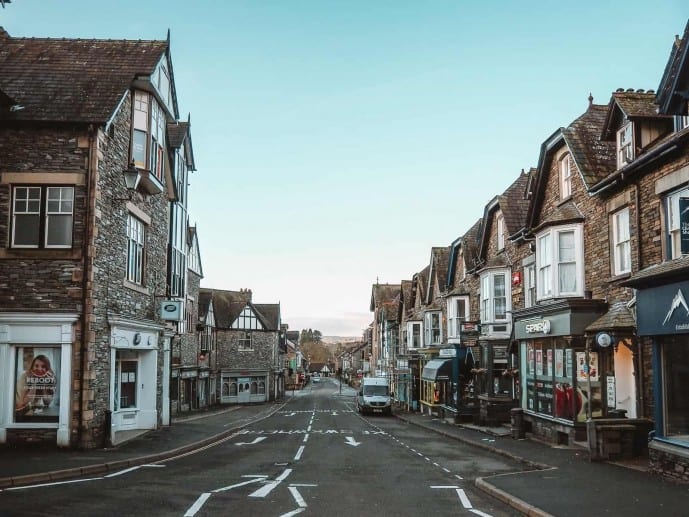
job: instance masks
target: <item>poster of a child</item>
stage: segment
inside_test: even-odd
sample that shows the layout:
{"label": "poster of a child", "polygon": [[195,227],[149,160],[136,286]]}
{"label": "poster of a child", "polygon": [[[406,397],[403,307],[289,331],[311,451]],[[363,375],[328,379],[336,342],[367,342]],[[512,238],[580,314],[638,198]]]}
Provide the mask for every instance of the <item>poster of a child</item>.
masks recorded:
{"label": "poster of a child", "polygon": [[32,421],[57,421],[59,412],[57,392],[59,383],[55,370],[59,355],[52,348],[34,348],[24,347],[17,353],[17,361],[15,399],[15,421],[19,422]]}

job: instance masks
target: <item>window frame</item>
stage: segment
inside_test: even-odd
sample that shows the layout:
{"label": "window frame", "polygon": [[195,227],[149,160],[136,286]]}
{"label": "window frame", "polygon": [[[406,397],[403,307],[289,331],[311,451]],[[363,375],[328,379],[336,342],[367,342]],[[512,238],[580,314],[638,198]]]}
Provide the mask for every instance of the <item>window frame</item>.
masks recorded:
{"label": "window frame", "polygon": [[167,122],[167,115],[166,110],[158,101],[155,95],[144,90],[134,90],[133,95],[132,108],[131,141],[129,153],[130,159],[138,168],[148,171],[162,183],[164,174],[167,144],[166,140]]}
{"label": "window frame", "polygon": [[126,234],[127,240],[127,259],[125,279],[128,281],[138,285],[144,285],[146,262],[146,248],[147,226],[145,222],[131,213],[127,213],[127,220]]}
{"label": "window frame", "polygon": [[663,235],[666,242],[666,260],[673,260],[682,256],[681,249],[681,232],[680,227],[679,198],[689,198],[689,188],[685,185],[684,187],[673,191],[665,195],[663,199],[663,208],[665,212],[665,227],[663,230]]}
{"label": "window frame", "polygon": [[[423,348],[423,338],[424,334],[423,329],[423,322],[418,320],[411,321],[407,321],[406,325],[407,333],[407,350],[414,349]],[[415,336],[418,336],[417,342],[415,346]],[[418,329],[418,333],[414,332],[416,326]]]}
{"label": "window frame", "polygon": [[[74,241],[74,223],[75,187],[71,185],[27,185],[20,184],[12,186],[11,213],[11,221],[12,225],[10,247],[14,249],[72,249]],[[51,218],[65,218],[69,220],[70,231],[65,234],[69,238],[69,243],[49,244]],[[36,229],[32,231],[31,237],[35,244],[16,244],[17,228],[25,226],[17,221],[18,216],[36,219]],[[70,205],[70,210],[58,211],[50,210],[50,205],[56,201],[61,208],[63,203]],[[26,197],[18,199],[18,190],[26,190]],[[17,208],[20,203],[25,204],[27,210],[18,212]],[[70,191],[71,199],[63,198],[62,191]],[[34,199],[29,195],[31,191],[38,191],[39,197]],[[60,193],[57,199],[51,197],[52,190]],[[37,202],[38,206],[29,210],[30,205],[35,205]]]}
{"label": "window frame", "polygon": [[[442,312],[438,309],[433,311],[428,311],[424,313],[424,323],[423,327],[424,333],[424,347],[428,347],[442,344],[443,337],[442,320]],[[437,327],[434,323],[434,318],[437,318]],[[438,340],[434,340],[435,336]]]}
{"label": "window frame", "polygon": [[525,308],[531,307],[536,305],[538,297],[536,275],[536,266],[535,262],[525,265],[523,269],[524,279],[524,289],[525,299],[524,297]]}
{"label": "window frame", "polygon": [[[584,267],[584,251],[583,224],[575,224],[548,228],[536,235],[536,267],[537,275],[536,282],[537,301],[554,298],[577,297],[583,296],[585,284]],[[560,276],[561,266],[572,262],[559,260],[559,240],[560,234],[573,232],[574,240],[574,271],[575,289],[571,291],[565,291],[560,288]],[[544,240],[548,241],[547,249],[544,249]],[[550,291],[544,291],[547,287]]]}
{"label": "window frame", "polygon": [[504,216],[500,210],[495,216],[496,226],[496,235],[497,251],[502,251],[505,247],[505,227]]}
{"label": "window frame", "polygon": [[562,157],[559,162],[560,195],[560,199],[563,200],[568,199],[572,194],[572,179],[573,175],[572,168],[572,158],[570,153],[565,153]]}
{"label": "window frame", "polygon": [[[480,275],[480,296],[481,324],[510,324],[510,319],[507,315],[511,313],[511,283],[509,280],[511,277],[509,269],[497,269],[484,272]],[[497,306],[496,299],[504,299],[504,311],[501,313],[505,316],[498,319],[496,310]],[[496,296],[496,281],[498,277],[502,278],[504,293],[500,296]]]}
{"label": "window frame", "polygon": [[[447,334],[448,338],[460,339],[460,323],[469,320],[470,316],[470,300],[468,295],[461,296],[452,296],[447,299]],[[460,302],[464,303],[464,307],[463,314],[459,314],[461,311]]]}
{"label": "window frame", "polygon": [[[612,235],[610,240],[612,248],[612,259],[613,275],[616,276],[627,274],[631,272],[631,243],[630,212],[629,207],[627,206],[610,214]],[[626,224],[621,224],[620,217],[626,214]],[[627,234],[621,233],[621,231]]]}
{"label": "window frame", "polygon": [[635,135],[633,123],[629,121],[621,127],[617,132],[616,136],[617,148],[617,161],[618,169],[621,168],[634,160],[635,156],[634,135]]}
{"label": "window frame", "polygon": [[[240,336],[237,342],[239,351],[253,351],[253,333],[249,331],[244,331]],[[248,342],[248,347],[247,345]]]}

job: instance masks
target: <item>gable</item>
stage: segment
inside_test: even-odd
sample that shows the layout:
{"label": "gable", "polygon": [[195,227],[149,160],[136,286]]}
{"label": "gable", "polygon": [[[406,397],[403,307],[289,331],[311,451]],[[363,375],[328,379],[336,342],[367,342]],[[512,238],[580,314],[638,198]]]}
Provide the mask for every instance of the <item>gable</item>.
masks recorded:
{"label": "gable", "polygon": [[242,310],[237,317],[231,324],[230,328],[234,329],[249,330],[263,330],[264,326],[257,315],[248,304]]}

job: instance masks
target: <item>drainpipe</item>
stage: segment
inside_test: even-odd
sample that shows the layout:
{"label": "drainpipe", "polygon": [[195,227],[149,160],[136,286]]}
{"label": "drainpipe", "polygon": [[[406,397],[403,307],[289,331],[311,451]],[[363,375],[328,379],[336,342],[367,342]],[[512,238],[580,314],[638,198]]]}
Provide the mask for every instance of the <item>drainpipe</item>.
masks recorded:
{"label": "drainpipe", "polygon": [[[89,135],[89,153],[87,171],[87,181],[84,234],[83,240],[82,305],[82,333],[80,347],[80,362],[79,399],[77,437],[78,445],[82,446],[83,433],[85,425],[83,418],[84,410],[84,395],[86,362],[90,319],[88,313],[90,305],[89,285],[89,279],[92,272],[91,258],[91,242],[93,234],[93,223],[90,219],[96,208],[91,205],[95,203],[95,183],[97,164],[97,138],[98,130],[91,124],[88,129]],[[105,429],[103,446],[107,445],[110,439],[110,429]]]}
{"label": "drainpipe", "polygon": [[[644,418],[645,414],[644,381],[644,371],[643,348],[641,340],[638,335],[638,326],[637,328],[637,335],[633,337],[636,342],[637,356],[637,369],[638,373],[636,381],[637,387],[637,418]],[[637,270],[642,270],[642,241],[640,233],[641,220],[640,207],[640,198],[639,185],[635,184],[636,225],[637,231]]]}

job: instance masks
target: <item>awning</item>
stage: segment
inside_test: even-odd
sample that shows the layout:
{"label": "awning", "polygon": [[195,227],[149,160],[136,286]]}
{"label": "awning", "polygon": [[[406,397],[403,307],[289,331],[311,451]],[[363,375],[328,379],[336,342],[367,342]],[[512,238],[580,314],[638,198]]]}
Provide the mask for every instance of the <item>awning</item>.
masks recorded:
{"label": "awning", "polygon": [[452,358],[448,359],[434,359],[428,362],[424,367],[421,378],[424,380],[435,381],[440,376],[445,376],[450,377],[452,372]]}

